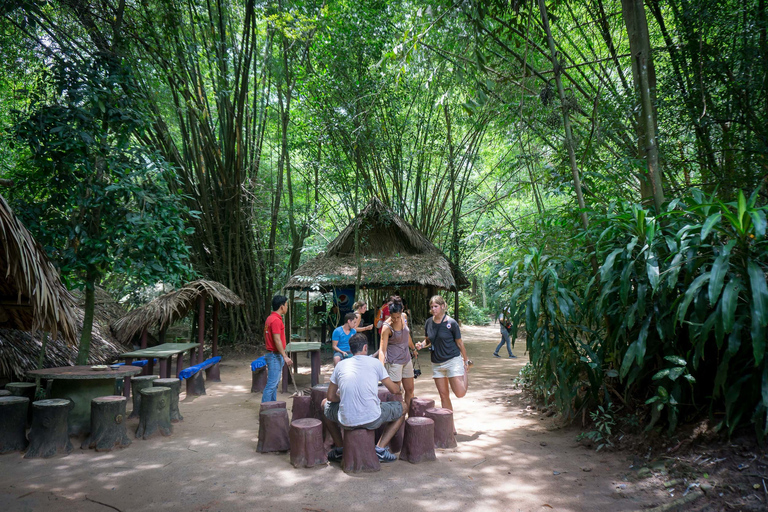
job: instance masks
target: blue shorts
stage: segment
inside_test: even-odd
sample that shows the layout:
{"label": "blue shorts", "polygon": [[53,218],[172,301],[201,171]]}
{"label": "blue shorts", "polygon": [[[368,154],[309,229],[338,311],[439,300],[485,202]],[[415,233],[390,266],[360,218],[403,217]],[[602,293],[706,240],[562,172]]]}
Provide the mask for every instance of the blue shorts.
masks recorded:
{"label": "blue shorts", "polygon": [[342,359],[342,360],[348,358],[353,357],[353,356],[349,351],[345,357],[341,352],[338,352],[334,351],[333,358],[338,357]]}
{"label": "blue shorts", "polygon": [[339,407],[340,403],[327,401],[324,410],[324,414],[326,418],[345,427],[349,428],[373,430],[379,428],[382,424],[391,422],[396,420],[403,415],[402,402],[380,402],[380,406],[381,412],[379,418],[371,422],[361,425],[349,426],[343,425],[339,422],[338,415]]}

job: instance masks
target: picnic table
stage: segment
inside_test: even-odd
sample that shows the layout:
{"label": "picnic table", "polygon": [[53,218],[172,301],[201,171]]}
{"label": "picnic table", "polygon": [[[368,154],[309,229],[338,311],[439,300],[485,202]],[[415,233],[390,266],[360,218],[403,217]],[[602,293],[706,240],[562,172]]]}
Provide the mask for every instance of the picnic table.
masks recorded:
{"label": "picnic table", "polygon": [[[310,356],[311,372],[311,386],[319,385],[320,367],[320,352],[321,342],[299,342],[288,343],[285,348],[286,353],[288,353],[292,360],[294,369],[296,369],[298,364],[298,353],[303,352],[308,352]],[[282,376],[282,393],[288,392],[288,383],[291,378],[289,366],[284,365]]]}
{"label": "picnic table", "polygon": [[119,378],[128,378],[141,372],[142,368],[125,365],[121,367],[96,370],[90,365],[83,366],[69,366],[27,371],[26,376],[52,380],[50,391],[50,398],[65,398],[72,401],[72,407],[68,415],[69,435],[75,435],[86,434],[90,432],[90,421],[91,399],[115,394],[115,381]]}
{"label": "picnic table", "polygon": [[[199,347],[199,343],[165,343],[160,345],[124,353],[119,355],[118,358],[126,360],[126,366],[131,364],[134,359],[147,359],[147,374],[153,374],[154,360],[156,357],[159,361],[160,367],[160,378],[168,378],[172,372],[172,360],[173,356],[177,356],[177,365],[176,376],[184,368],[183,357],[185,352],[190,351],[190,362],[189,366],[196,364],[195,357],[195,350]],[[127,381],[124,390],[124,395],[128,398],[130,390]]]}

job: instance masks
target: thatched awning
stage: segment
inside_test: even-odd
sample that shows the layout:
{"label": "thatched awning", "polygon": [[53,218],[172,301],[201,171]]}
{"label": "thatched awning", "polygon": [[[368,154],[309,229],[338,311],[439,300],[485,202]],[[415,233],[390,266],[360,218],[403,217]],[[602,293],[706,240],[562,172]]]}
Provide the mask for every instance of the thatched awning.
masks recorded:
{"label": "thatched awning", "polygon": [[188,284],[177,290],[171,291],[132,311],[112,324],[112,328],[118,340],[122,343],[129,344],[135,336],[139,335],[146,329],[156,328],[163,330],[187,315],[191,309],[196,307],[199,297],[203,296],[217,301],[226,306],[243,306],[245,302],[225,286],[215,281],[198,280]]}
{"label": "thatched awning", "polygon": [[422,234],[376,198],[373,198],[363,211],[328,245],[326,252],[300,266],[293,274],[286,285],[285,289],[304,290],[315,288],[346,287],[355,287],[358,270],[354,253],[355,228],[359,226],[361,266],[362,271],[361,286],[368,288],[423,286],[431,286],[439,289],[452,290],[468,288],[469,283],[464,274],[449,261],[443,253]]}
{"label": "thatched awning", "polygon": [[[42,344],[41,333],[14,329],[0,328],[0,375],[13,380],[25,380],[25,375],[28,370],[37,369],[38,360]],[[88,364],[106,364],[114,361],[119,353],[125,352],[129,349],[121,344],[110,334],[109,323],[125,313],[121,306],[102,289],[97,288],[94,310],[94,321],[92,329],[92,338]],[[46,368],[75,365],[78,352],[78,348],[66,342],[60,334],[57,338],[49,337],[43,367]],[[79,339],[84,314],[81,299],[76,307],[77,327],[76,335]]]}
{"label": "thatched awning", "polygon": [[0,240],[3,244],[0,248],[0,328],[20,329],[24,331],[47,331],[73,345],[77,343],[77,320],[74,300],[62,284],[58,272],[46,255],[42,248],[15,215],[3,197],[0,195]]}

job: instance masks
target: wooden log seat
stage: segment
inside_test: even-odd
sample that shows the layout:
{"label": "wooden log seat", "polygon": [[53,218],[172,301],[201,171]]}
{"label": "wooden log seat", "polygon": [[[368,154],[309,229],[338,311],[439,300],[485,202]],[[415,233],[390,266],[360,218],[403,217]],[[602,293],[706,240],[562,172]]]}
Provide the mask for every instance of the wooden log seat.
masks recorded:
{"label": "wooden log seat", "polygon": [[266,387],[267,379],[267,370],[265,366],[256,370],[252,372],[252,382],[251,393],[262,393]]}
{"label": "wooden log seat", "polygon": [[400,453],[400,460],[404,460],[413,463],[419,463],[425,461],[434,461],[436,458],[434,447],[434,421],[426,417],[414,417],[408,418],[405,422],[405,432],[402,450]]}
{"label": "wooden log seat", "polygon": [[81,443],[81,449],[94,449],[98,451],[110,451],[116,448],[128,447],[131,443],[126,430],[126,413],[127,397],[114,395],[94,398],[91,401],[91,428],[89,436]]}
{"label": "wooden log seat", "polygon": [[375,447],[375,431],[366,429],[345,429],[343,431],[343,438],[344,442],[342,458],[342,470],[346,473],[373,472],[380,471],[380,462]]}
{"label": "wooden log seat", "polygon": [[292,421],[300,419],[308,418],[312,417],[311,412],[311,396],[297,396],[293,397],[292,412]]}
{"label": "wooden log seat", "polygon": [[26,434],[26,426],[30,401],[27,397],[11,396],[0,396],[0,454],[16,451],[22,451],[26,449],[28,445]]}
{"label": "wooden log seat", "polygon": [[[389,450],[393,453],[398,453],[401,451],[404,437],[405,422],[403,422],[400,427],[397,431],[393,436],[388,445]],[[403,401],[403,397],[401,393],[395,394],[389,394],[386,401],[395,401],[399,402],[404,405]]]}
{"label": "wooden log seat", "polygon": [[171,389],[167,387],[158,387],[147,387],[139,392],[142,394],[139,424],[134,437],[146,440],[158,434],[169,437],[172,433],[172,427],[170,413]]}
{"label": "wooden log seat", "polygon": [[[32,404],[36,399],[35,392],[36,388],[36,384],[27,382],[11,382],[6,384],[5,389],[10,392],[12,396],[27,397]],[[31,425],[33,409],[29,406],[27,413],[27,426]]]}
{"label": "wooden log seat", "polygon": [[290,449],[289,427],[288,414],[287,409],[283,408],[272,408],[261,411],[259,415],[259,431],[258,436],[257,451],[261,453],[278,452],[284,452]]}
{"label": "wooden log seat", "polygon": [[322,421],[323,413],[322,401],[327,398],[328,383],[324,384],[319,384],[312,387],[310,392],[311,402],[311,416]]}
{"label": "wooden log seat", "polygon": [[13,396],[11,392],[7,390],[0,390],[0,397],[2,397]]}
{"label": "wooden log seat", "polygon": [[151,388],[152,386],[152,381],[160,377],[156,375],[140,375],[131,377],[131,388],[133,408],[128,418],[135,418],[139,417],[141,405],[142,396],[140,392],[142,389]]}
{"label": "wooden log seat", "polygon": [[327,463],[327,454],[323,441],[323,430],[321,421],[314,418],[303,418],[299,419],[295,419],[291,422],[289,434],[290,450],[290,462],[295,467],[312,467]]}
{"label": "wooden log seat", "polygon": [[186,387],[187,397],[194,396],[206,395],[205,384],[202,371],[207,369],[219,363],[221,359],[220,355],[208,359],[196,365],[186,368],[179,372],[178,378],[186,381]]}
{"label": "wooden log seat", "polygon": [[179,397],[181,389],[181,381],[177,378],[161,378],[153,381],[153,387],[167,387],[171,389],[170,406],[170,415],[172,423],[177,423],[184,420],[180,412],[179,405]]}
{"label": "wooden log seat", "polygon": [[260,412],[271,409],[286,409],[286,401],[269,401],[267,402],[261,402],[260,407]]}
{"label": "wooden log seat", "polygon": [[431,399],[413,397],[410,404],[409,413],[409,417],[424,417],[427,409],[434,408],[435,406],[435,401]]}
{"label": "wooden log seat", "polygon": [[434,422],[434,440],[436,448],[453,448],[457,446],[454,433],[453,413],[450,409],[444,408],[430,408],[425,412],[425,417],[432,419]]}
{"label": "wooden log seat", "polygon": [[380,385],[377,390],[379,401],[383,402],[387,401],[390,394],[389,390],[384,386]]}
{"label": "wooden log seat", "polygon": [[33,458],[38,457],[47,458],[59,454],[68,454],[73,450],[73,446],[69,439],[68,428],[68,414],[72,404],[69,399],[49,399],[33,402],[32,406],[33,412],[33,419],[31,428],[29,432],[29,446],[24,458]]}

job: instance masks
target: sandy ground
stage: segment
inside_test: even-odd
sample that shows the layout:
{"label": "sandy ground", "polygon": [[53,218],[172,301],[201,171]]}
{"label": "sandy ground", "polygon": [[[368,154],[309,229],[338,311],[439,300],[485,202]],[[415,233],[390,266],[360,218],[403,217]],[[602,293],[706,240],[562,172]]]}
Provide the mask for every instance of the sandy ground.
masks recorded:
{"label": "sandy ground", "polygon": [[[382,465],[381,472],[351,476],[343,473],[337,463],[309,469],[293,469],[286,454],[256,454],[260,394],[250,394],[250,360],[230,360],[222,362],[222,383],[207,384],[207,395],[181,402],[184,421],[175,425],[172,437],[136,440],[126,449],[105,453],[76,448],[70,455],[48,459],[23,460],[20,454],[0,455],[0,511],[178,511],[225,511],[256,510],[299,511],[540,511],[611,511],[638,510],[657,503],[657,499],[625,480],[631,463],[629,454],[597,452],[576,443],[577,429],[555,429],[553,419],[527,409],[511,380],[526,362],[521,346],[515,349],[518,359],[495,359],[491,354],[500,336],[496,327],[464,327],[464,338],[475,365],[470,374],[470,390],[464,399],[454,399],[458,449],[437,451],[437,461],[414,465],[400,461]],[[416,396],[438,399],[427,357],[422,357],[423,376],[416,381]],[[309,385],[309,362],[300,357],[299,385]],[[137,419],[128,421],[128,430],[136,430]],[[332,368],[325,364],[323,372],[326,382]],[[280,394],[278,399],[291,403],[289,395]]]}

